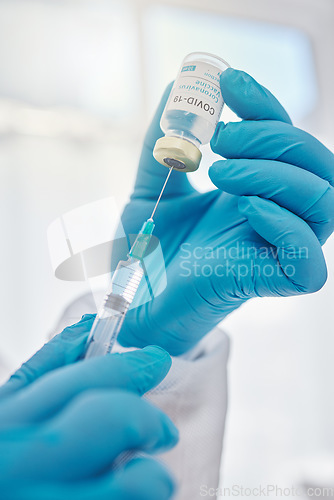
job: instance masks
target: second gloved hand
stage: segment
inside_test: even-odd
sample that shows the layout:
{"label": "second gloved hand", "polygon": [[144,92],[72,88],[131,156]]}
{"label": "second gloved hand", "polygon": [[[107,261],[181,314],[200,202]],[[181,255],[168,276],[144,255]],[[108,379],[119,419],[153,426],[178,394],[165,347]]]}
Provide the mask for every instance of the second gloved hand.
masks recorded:
{"label": "second gloved hand", "polygon": [[178,432],[168,417],[141,397],[146,392],[156,386],[165,377],[171,365],[171,360],[168,354],[157,346],[124,354],[113,354],[87,360],[78,361],[83,351],[94,317],[88,314],[81,322],[66,329],[45,346],[15,374],[0,390],[0,497],[7,500],[57,500],[61,499],[82,500],[144,500],[169,499],[173,492],[173,483],[167,471],[157,462],[150,458],[133,459],[124,467],[112,471],[112,467],[121,453],[131,450],[153,453],[174,447],[178,439]]}
{"label": "second gloved hand", "polygon": [[[219,123],[211,143],[212,150],[228,160],[217,161],[209,171],[210,178],[219,189],[206,193],[198,193],[190,184],[185,174],[176,171],[172,173],[156,215],[156,235],[160,240],[164,254],[167,274],[167,289],[153,300],[129,312],[119,337],[120,342],[126,345],[144,346],[153,342],[165,347],[171,354],[180,354],[188,350],[227,315],[249,298],[265,296],[286,296],[314,292],[326,282],[326,266],[321,247],[333,230],[334,216],[334,155],[314,137],[292,126],[289,116],[272,94],[248,75],[240,71],[228,69],[221,75],[221,88],[225,102],[243,121],[229,124]],[[158,124],[170,90],[169,86],[145,139],[134,192],[123,214],[122,222],[127,233],[137,233],[141,224],[149,215],[169,170],[154,160],[152,153],[156,140],[163,135]]]}

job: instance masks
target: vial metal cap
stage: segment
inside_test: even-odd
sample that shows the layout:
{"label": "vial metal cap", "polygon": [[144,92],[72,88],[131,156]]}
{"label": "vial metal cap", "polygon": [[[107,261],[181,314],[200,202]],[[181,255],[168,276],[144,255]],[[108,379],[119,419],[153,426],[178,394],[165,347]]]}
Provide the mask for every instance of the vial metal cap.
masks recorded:
{"label": "vial metal cap", "polygon": [[196,146],[189,141],[178,137],[164,136],[157,141],[153,151],[153,155],[156,160],[163,165],[169,168],[183,172],[191,172],[198,169],[202,156],[202,154]]}

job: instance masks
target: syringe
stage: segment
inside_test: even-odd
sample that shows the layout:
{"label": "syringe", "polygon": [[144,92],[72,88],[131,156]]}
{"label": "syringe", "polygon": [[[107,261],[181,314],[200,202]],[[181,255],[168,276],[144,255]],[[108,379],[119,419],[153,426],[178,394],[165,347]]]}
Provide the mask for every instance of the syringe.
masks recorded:
{"label": "syringe", "polygon": [[126,314],[134,298],[144,274],[142,262],[151,239],[152,234],[155,226],[153,219],[155,212],[171,173],[171,168],[163,186],[151,216],[143,225],[129,253],[127,261],[120,261],[117,266],[101,307],[97,314],[87,341],[86,353],[84,357],[86,358],[104,355],[111,352],[112,349],[122,325]]}

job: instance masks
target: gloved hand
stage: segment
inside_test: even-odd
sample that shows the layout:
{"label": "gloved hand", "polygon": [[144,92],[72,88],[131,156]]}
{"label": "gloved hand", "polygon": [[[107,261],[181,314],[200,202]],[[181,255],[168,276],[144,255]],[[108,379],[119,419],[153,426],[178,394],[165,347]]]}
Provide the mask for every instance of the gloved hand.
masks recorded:
{"label": "gloved hand", "polygon": [[[228,68],[221,76],[221,88],[225,103],[244,121],[233,123],[219,123],[211,143],[212,150],[228,159],[213,163],[208,174],[218,189],[201,195],[190,184],[185,173],[173,171],[155,217],[156,225],[155,235],[160,239],[167,269],[167,288],[160,296],[138,308],[129,312],[119,338],[124,345],[143,346],[154,342],[176,355],[188,350],[227,315],[251,297],[268,296],[288,296],[318,291],[326,281],[326,266],[321,247],[333,230],[334,212],[334,155],[316,139],[307,133],[292,126],[289,116],[272,94],[244,72]],[[153,159],[152,151],[157,139],[162,136],[159,121],[171,88],[167,89],[145,140],[134,191],[123,215],[122,222],[127,233],[136,233],[150,213],[169,170]]]}
{"label": "gloved hand", "polygon": [[157,346],[124,354],[113,354],[77,362],[80,357],[95,316],[87,315],[78,324],[68,328],[46,345],[29,361],[0,390],[0,498],[8,500],[58,500],[62,499],[81,500],[143,500],[170,499],[173,489],[173,483],[168,473],[161,465],[151,458],[132,459],[126,466],[119,469],[111,470],[114,462],[120,454],[128,450],[136,450],[151,453],[170,448],[176,444],[178,437],[177,430],[167,416],[140,397],[163,380],[171,365],[171,360],[168,354]]}

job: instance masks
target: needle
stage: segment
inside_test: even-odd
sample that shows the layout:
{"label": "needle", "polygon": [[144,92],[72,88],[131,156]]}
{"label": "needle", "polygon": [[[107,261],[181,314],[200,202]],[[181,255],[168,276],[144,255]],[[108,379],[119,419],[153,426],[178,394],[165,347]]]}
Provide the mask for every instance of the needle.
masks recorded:
{"label": "needle", "polygon": [[170,176],[173,169],[173,167],[171,167],[168,174],[163,186],[161,190],[160,194],[154,207],[153,211],[151,215],[150,220],[153,220],[153,218],[159,203],[166,186]]}

